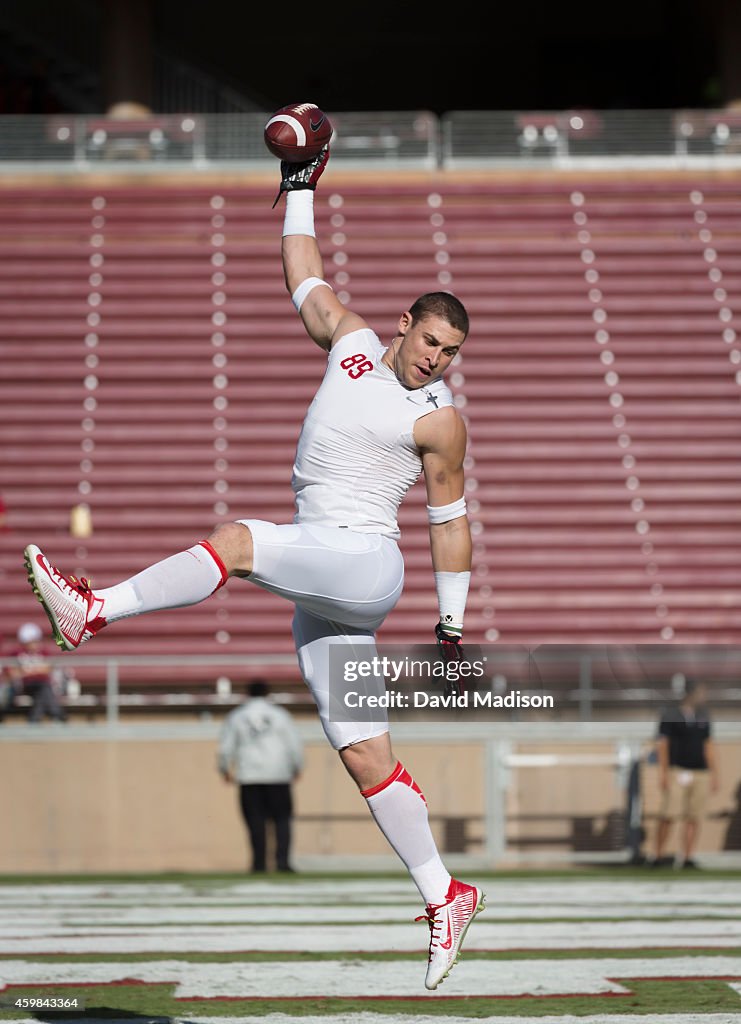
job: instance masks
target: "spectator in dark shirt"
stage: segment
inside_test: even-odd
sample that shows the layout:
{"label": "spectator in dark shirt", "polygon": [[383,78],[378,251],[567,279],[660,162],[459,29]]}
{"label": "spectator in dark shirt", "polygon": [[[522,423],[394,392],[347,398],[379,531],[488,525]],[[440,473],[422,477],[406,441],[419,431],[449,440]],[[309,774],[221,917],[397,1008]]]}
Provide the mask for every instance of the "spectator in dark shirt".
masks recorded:
{"label": "spectator in dark shirt", "polygon": [[693,858],[708,792],[718,792],[718,777],[715,751],[711,736],[711,724],[705,705],[707,691],[704,683],[687,678],[684,696],[680,703],[666,710],[661,717],[657,747],[661,799],[656,837],[655,866],[667,863],[664,853],[673,822],[678,818],[683,822],[679,863],[686,868],[698,867]]}

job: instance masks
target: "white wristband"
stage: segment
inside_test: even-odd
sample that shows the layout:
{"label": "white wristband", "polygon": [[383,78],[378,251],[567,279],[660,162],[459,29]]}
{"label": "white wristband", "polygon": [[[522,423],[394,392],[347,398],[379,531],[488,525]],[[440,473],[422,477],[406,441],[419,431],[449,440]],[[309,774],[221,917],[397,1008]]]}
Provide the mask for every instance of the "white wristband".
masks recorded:
{"label": "white wristband", "polygon": [[314,192],[309,188],[296,191],[286,192],[286,206],[283,231],[283,236],[294,235],[304,235],[315,237],[314,214],[313,210]]}
{"label": "white wristband", "polygon": [[466,515],[466,504],[465,497],[461,497],[460,499],[443,506],[432,507],[427,505],[428,520],[432,524],[441,524],[461,517]]}
{"label": "white wristband", "polygon": [[452,633],[462,634],[464,615],[471,575],[470,571],[462,572],[447,572],[434,572],[440,615],[440,621],[444,628]]}
{"label": "white wristband", "polygon": [[318,286],[325,286],[332,290],[330,285],[325,281],[317,277],[311,277],[304,280],[295,290],[292,295],[292,300],[297,312],[300,312],[302,304],[313,289]]}

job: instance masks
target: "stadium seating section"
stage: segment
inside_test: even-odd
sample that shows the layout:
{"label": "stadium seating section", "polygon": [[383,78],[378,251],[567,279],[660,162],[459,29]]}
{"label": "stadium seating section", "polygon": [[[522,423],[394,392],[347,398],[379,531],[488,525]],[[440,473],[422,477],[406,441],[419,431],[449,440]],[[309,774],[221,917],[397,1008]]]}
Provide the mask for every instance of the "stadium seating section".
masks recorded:
{"label": "stadium seating section", "polygon": [[[735,334],[741,309],[741,183],[719,176],[534,177],[530,180],[439,178],[430,183],[328,186],[317,198],[317,223],[329,281],[388,341],[399,314],[418,293],[439,287],[455,291],[469,307],[474,329],[449,379],[470,428],[468,496],[476,553],[466,635],[473,641],[504,643],[733,643],[741,625],[741,345]],[[307,340],[284,291],[279,255],[280,213],[263,187],[170,186],[166,187],[70,187],[0,191],[0,336],[2,340],[2,491],[11,527],[0,538],[2,634],[8,642],[22,621],[40,616],[22,572],[21,548],[34,540],[62,567],[105,586],[207,535],[214,523],[247,516],[282,522],[292,519],[291,465],[304,410],[323,374],[324,354]],[[123,621],[89,646],[90,654],[290,654],[290,605],[239,580],[234,582],[202,606]],[[401,513],[407,580],[405,595],[380,634],[385,643],[426,641],[436,617],[422,487],[414,487]],[[79,504],[91,507],[92,536],[71,536],[70,519]],[[272,668],[272,674],[297,678],[296,669]]]}

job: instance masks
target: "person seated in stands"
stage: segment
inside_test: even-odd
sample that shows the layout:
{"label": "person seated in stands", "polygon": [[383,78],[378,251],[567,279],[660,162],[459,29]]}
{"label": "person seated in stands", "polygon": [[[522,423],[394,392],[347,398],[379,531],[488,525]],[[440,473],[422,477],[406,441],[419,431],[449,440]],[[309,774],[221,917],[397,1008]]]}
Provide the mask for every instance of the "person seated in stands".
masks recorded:
{"label": "person seated in stands", "polygon": [[18,645],[14,653],[16,664],[10,666],[8,674],[14,696],[24,692],[32,699],[27,720],[32,723],[40,723],[45,716],[56,721],[66,721],[66,714],[59,701],[57,694],[57,678],[49,659],[49,654],[43,643],[43,634],[41,629],[35,622],[28,622],[21,625],[17,634]]}

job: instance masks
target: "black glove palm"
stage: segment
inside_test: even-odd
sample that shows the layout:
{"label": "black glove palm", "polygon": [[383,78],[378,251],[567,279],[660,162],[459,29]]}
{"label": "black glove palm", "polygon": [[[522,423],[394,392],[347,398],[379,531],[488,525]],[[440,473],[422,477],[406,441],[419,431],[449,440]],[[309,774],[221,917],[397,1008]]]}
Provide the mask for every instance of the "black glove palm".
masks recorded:
{"label": "black glove palm", "polygon": [[309,161],[298,163],[291,163],[287,161],[281,161],[281,182],[279,192],[273,204],[273,209],[284,192],[303,190],[307,189],[315,190],[318,181],[326,166],[329,156],[329,147],[327,144],[316,157]]}
{"label": "black glove palm", "polygon": [[435,634],[438,645],[442,652],[446,660],[454,660],[458,661],[462,660],[463,655],[462,640],[460,634],[446,631],[445,626],[439,621],[435,627]]}
{"label": "black glove palm", "polygon": [[[442,623],[438,622],[435,628],[435,634],[442,661],[446,663],[458,663],[464,659],[464,651],[460,634],[448,633]],[[456,678],[449,678],[446,672],[444,691],[445,696],[457,697],[461,692],[460,681]]]}

